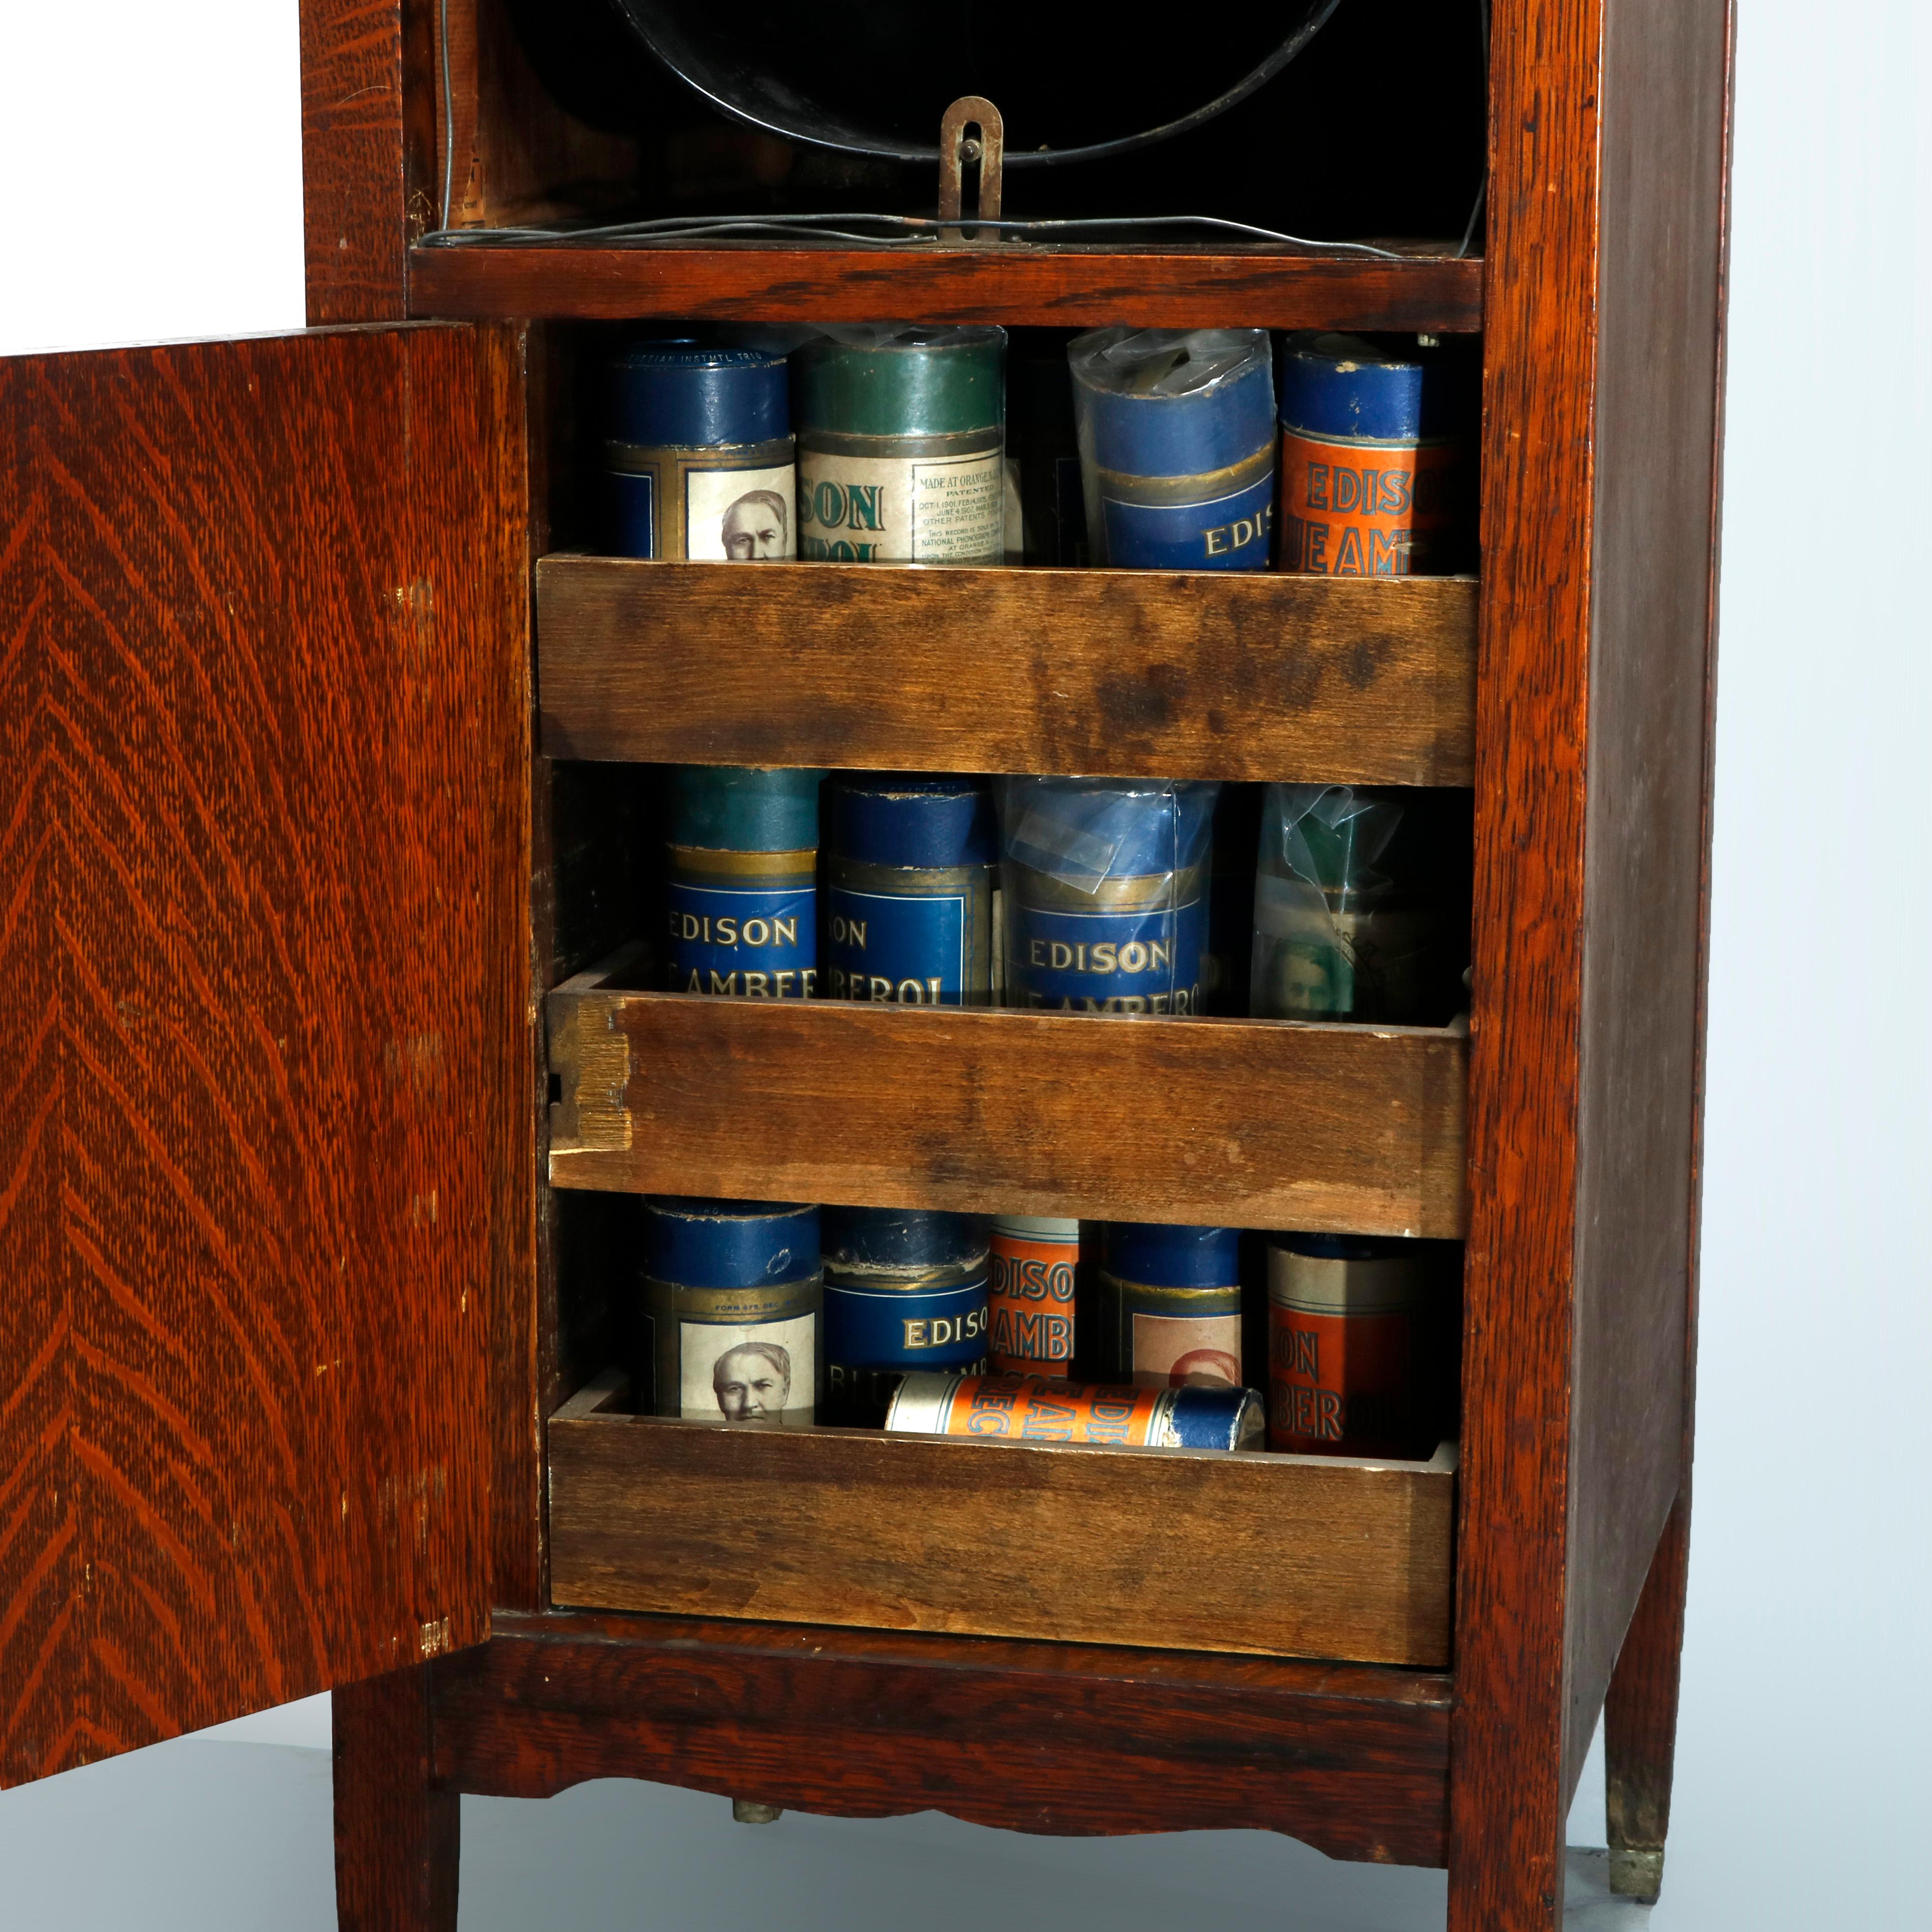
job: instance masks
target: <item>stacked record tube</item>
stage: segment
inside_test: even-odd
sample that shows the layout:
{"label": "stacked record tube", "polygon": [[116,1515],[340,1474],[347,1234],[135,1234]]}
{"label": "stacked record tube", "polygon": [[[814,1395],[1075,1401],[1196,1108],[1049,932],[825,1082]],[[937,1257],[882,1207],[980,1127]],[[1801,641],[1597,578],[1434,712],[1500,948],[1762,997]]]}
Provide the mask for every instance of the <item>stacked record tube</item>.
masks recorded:
{"label": "stacked record tube", "polygon": [[629,1292],[632,1404],[640,1412],[730,1425],[830,1426],[1132,1447],[1274,1450],[1370,1458],[1426,1458],[1451,1425],[1456,1244],[1423,1240],[958,1214],[664,1197],[643,1202]]}
{"label": "stacked record tube", "polygon": [[[1334,335],[1288,337],[1273,357],[1263,332],[1100,330],[1012,359],[1000,330],[883,326],[723,343],[670,337],[635,344],[611,362],[607,497],[612,546],[639,556],[940,565],[1030,562],[1370,575],[1454,570],[1467,561],[1469,365],[1437,348]],[[1445,1019],[1456,999],[1455,809],[1432,794],[1312,784],[1252,786],[1068,777],[952,778],[692,766],[669,772],[662,984],[685,993],[1185,1016],[1205,1012],[1392,1022]],[[634,1293],[633,1400],[644,1412],[775,1427],[818,1424],[1044,1441],[1376,1456],[1426,1456],[1451,1418],[1455,1244],[1403,1239],[668,1198],[646,1203]]]}

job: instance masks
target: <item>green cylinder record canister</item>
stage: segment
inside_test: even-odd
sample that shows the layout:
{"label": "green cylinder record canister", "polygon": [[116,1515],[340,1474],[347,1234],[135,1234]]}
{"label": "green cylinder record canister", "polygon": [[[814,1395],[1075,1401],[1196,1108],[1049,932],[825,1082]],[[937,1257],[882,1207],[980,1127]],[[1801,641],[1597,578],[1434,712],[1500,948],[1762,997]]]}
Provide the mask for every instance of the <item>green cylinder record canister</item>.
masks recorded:
{"label": "green cylinder record canister", "polygon": [[824,992],[832,998],[904,1004],[984,1005],[992,998],[994,889],[998,844],[991,793],[983,780],[850,772],[830,779],[824,790]]}
{"label": "green cylinder record canister", "polygon": [[1408,1024],[1421,1017],[1435,942],[1430,908],[1395,840],[1413,811],[1400,791],[1378,788],[1272,784],[1265,789],[1255,886],[1250,1009],[1256,1017]]}
{"label": "green cylinder record canister", "polygon": [[816,878],[820,771],[805,769],[690,766],[674,768],[668,863],[668,984],[670,991],[751,998],[810,998],[817,990]]}
{"label": "green cylinder record canister", "polygon": [[1092,1333],[1098,1353],[1098,1372],[1104,1378],[1166,1387],[1208,1382],[1242,1387],[1242,1324],[1238,1230],[1225,1228],[1111,1222],[1102,1225]]}
{"label": "green cylinder record canister", "polygon": [[799,556],[808,560],[994,565],[1004,557],[1004,332],[996,328],[931,328],[883,324],[809,344],[792,356],[793,416],[798,442]]}

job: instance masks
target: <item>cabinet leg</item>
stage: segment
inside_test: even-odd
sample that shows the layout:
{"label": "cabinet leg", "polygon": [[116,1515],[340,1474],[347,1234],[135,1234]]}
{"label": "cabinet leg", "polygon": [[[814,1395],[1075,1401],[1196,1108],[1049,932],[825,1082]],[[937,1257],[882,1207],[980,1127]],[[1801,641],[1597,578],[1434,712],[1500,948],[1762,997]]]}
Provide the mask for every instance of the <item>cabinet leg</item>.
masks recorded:
{"label": "cabinet leg", "polygon": [[1654,1901],[1660,1892],[1670,1807],[1688,1574],[1689,1498],[1688,1491],[1680,1495],[1661,1537],[1610,1684],[1604,1712],[1610,1879],[1613,1892],[1640,1900]]}
{"label": "cabinet leg", "polygon": [[333,1694],[334,1786],[338,1920],[340,1932],[456,1932],[458,1918],[460,1798],[433,1785],[428,1666],[417,1666],[336,1690]]}

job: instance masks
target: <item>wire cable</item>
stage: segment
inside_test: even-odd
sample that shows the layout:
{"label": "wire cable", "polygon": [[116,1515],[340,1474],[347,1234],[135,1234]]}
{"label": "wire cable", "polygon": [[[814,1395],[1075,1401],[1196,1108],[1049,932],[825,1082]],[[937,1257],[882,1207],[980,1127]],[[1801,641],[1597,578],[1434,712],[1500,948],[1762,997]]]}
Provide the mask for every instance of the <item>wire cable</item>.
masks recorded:
{"label": "wire cable", "polygon": [[441,210],[439,232],[448,232],[450,226],[454,169],[453,96],[448,38],[448,0],[438,0],[440,79],[443,118]]}
{"label": "wire cable", "polygon": [[[1486,148],[1488,136],[1486,124],[1484,131],[1485,154],[1484,169],[1462,241],[1456,252],[1456,259],[1466,259],[1486,206],[1490,177]],[[1487,102],[1490,76],[1491,35],[1491,0],[1477,0],[1484,99]]]}
{"label": "wire cable", "polygon": [[[1412,259],[1407,254],[1366,243],[1312,239],[1218,217],[1198,215],[970,220],[941,224],[937,218],[864,212],[682,216],[569,229],[522,227],[452,230],[446,226],[421,238],[424,246],[560,246],[686,241],[735,233],[788,234],[886,248],[937,242],[952,228],[997,230],[1022,241],[1102,231],[1141,231],[1192,227],[1318,254],[1345,254],[1391,261]],[[872,224],[886,232],[859,233],[854,224]]]}

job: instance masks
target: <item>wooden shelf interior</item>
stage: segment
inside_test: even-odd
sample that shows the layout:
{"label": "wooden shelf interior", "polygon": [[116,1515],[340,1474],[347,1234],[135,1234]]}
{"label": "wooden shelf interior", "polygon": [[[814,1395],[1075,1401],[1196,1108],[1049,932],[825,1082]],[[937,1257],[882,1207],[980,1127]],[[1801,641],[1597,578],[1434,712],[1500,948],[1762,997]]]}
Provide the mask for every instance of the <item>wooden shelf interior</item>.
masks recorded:
{"label": "wooden shelf interior", "polygon": [[831,564],[768,565],[748,572],[692,564],[558,554],[541,560],[537,575],[542,749],[554,758],[820,766],[951,772],[1031,772],[1463,787],[1472,782],[1478,585],[1472,578],[1330,578],[1288,574],[1046,569],[922,569]]}
{"label": "wooden shelf interior", "polygon": [[[1472,780],[1478,585],[1469,578],[1344,582],[1286,576],[775,566],[750,573],[560,552],[536,572],[542,749],[551,759],[618,767],[688,762],[1466,788]],[[1130,1021],[1047,1013],[710,1000],[630,990],[608,962],[549,997],[551,1184],[587,1196],[664,1192],[1450,1238],[1463,1232],[1467,1040],[1459,1029]],[[547,1453],[551,1598],[580,1608],[1306,1656],[1437,1670],[1450,1657],[1454,1449],[1424,1464],[997,1445],[840,1430],[748,1431],[616,1414],[595,1386],[550,1419]],[[830,322],[894,316],[1064,329],[1107,323],[1462,333],[1480,327],[1484,266],[1442,244],[1374,254],[1238,245],[868,248],[835,244],[617,242],[598,236],[416,247],[409,261],[412,314],[550,317],[573,326],[547,332],[554,526],[567,544],[591,537],[594,412],[574,402],[608,325],[646,318]],[[676,114],[623,148],[593,142],[542,94],[505,31],[499,0],[454,0],[466,155],[454,219],[479,228],[657,208],[704,188],[674,177],[695,150]],[[609,1325],[592,1316],[556,1347],[578,1369]],[[727,175],[751,152],[734,136],[710,151]],[[516,116],[536,131],[521,147],[503,137]],[[1172,192],[1193,194],[1184,153]]]}
{"label": "wooden shelf interior", "polygon": [[829,246],[615,244],[556,240],[518,245],[508,241],[417,246],[409,254],[410,311],[416,317],[488,319],[508,314],[580,321],[683,318],[745,321],[860,322],[906,315],[931,323],[995,322],[1008,326],[1244,327],[1460,334],[1481,326],[1483,262],[1445,254],[1386,259],[1274,250],[1149,252],[1016,245],[998,250],[932,246],[913,252]]}
{"label": "wooden shelf interior", "polygon": [[622,1378],[611,1373],[581,1392],[553,1418],[548,1430],[552,1600],[560,1606],[1304,1656],[1439,1668],[1450,1657],[1454,1444],[1420,1462],[1014,1444],[842,1430],[768,1430],[622,1415],[610,1409]]}

